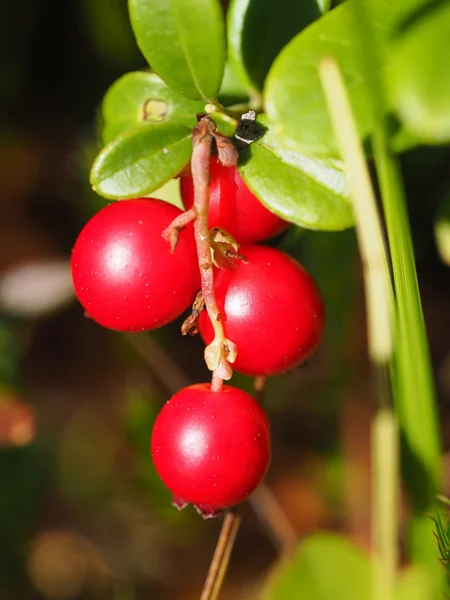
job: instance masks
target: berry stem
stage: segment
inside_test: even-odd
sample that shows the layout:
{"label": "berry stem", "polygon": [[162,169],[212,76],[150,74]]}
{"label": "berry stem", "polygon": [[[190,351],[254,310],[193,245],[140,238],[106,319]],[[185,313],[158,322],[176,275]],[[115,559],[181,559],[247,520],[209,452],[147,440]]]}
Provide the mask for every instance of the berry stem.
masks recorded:
{"label": "berry stem", "polygon": [[225,337],[220,315],[215,296],[213,262],[210,247],[210,242],[208,222],[209,198],[209,168],[213,139],[217,139],[216,126],[208,115],[202,117],[193,131],[193,152],[191,162],[191,167],[194,186],[194,207],[196,214],[194,225],[195,236],[204,302],[214,330],[214,341],[205,349],[205,359],[208,366],[213,372],[213,389],[221,389],[221,380],[231,378],[232,372],[229,362],[235,360],[232,356],[233,351]]}
{"label": "berry stem", "polygon": [[234,509],[226,513],[214,554],[212,559],[207,577],[205,582],[200,600],[217,600],[219,594],[222,587],[223,582],[228,566],[231,553],[240,524],[241,518],[240,514]]}
{"label": "berry stem", "polygon": [[270,539],[280,555],[290,552],[295,548],[299,540],[298,536],[295,529],[274,494],[266,484],[261,483],[251,495],[248,500],[254,512],[257,516]]}
{"label": "berry stem", "polygon": [[194,130],[193,138],[192,171],[195,192],[194,205],[197,214],[194,224],[195,235],[201,278],[203,294],[207,310],[214,328],[216,338],[224,338],[223,328],[220,321],[221,317],[215,300],[213,266],[210,249],[208,220],[209,198],[209,165],[213,136],[215,127],[210,118],[204,116]]}
{"label": "berry stem", "polygon": [[219,392],[222,390],[223,384],[223,379],[214,372],[213,373],[211,387],[212,391]]}
{"label": "berry stem", "polygon": [[264,404],[265,396],[265,389],[266,379],[268,379],[264,376],[257,376],[254,380],[254,395],[259,404],[263,405]]}

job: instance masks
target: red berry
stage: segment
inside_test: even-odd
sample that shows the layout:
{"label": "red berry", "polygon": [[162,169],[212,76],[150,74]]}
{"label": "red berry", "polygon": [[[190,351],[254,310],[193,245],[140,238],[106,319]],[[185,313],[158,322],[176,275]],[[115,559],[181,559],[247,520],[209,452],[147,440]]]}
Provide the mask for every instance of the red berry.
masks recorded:
{"label": "red berry", "polygon": [[177,248],[172,254],[169,243],[162,238],[162,231],[182,212],[177,208],[158,199],[135,199],[116,202],[105,207],[88,222],[78,237],[72,253],[71,264],[74,287],[79,300],[90,317],[103,326],[120,331],[150,330],[162,326],[179,316],[190,304],[200,286],[200,279],[192,225],[181,232]]}
{"label": "red berry", "polygon": [[[236,167],[225,167],[213,156],[210,163],[210,191],[209,228],[220,227],[232,235],[239,244],[246,244],[260,242],[279,233],[288,227],[287,223],[268,210],[249,189],[238,172]],[[191,208],[194,202],[194,188],[192,176],[183,176],[180,181],[181,196],[186,209]]]}
{"label": "red berry", "polygon": [[270,461],[270,426],[265,412],[249,394],[230,386],[224,386],[220,392],[212,391],[210,384],[204,383],[185,388],[173,396],[163,407],[156,420],[152,434],[151,449],[155,467],[160,477],[173,494],[177,505],[190,502],[205,516],[212,516],[221,510],[239,503],[246,499],[264,477]]}
{"label": "red berry", "polygon": [[[314,352],[320,340],[324,325],[324,308],[318,288],[312,278],[299,263],[281,251],[265,246],[243,246],[238,250],[248,259],[248,264],[239,261],[233,269],[222,269],[216,273],[215,286],[217,303],[222,315],[225,336],[237,345],[238,356],[232,368],[247,375],[260,376],[277,374],[294,368]],[[214,334],[207,312],[202,311],[199,321],[200,332],[207,345],[213,340]]]}

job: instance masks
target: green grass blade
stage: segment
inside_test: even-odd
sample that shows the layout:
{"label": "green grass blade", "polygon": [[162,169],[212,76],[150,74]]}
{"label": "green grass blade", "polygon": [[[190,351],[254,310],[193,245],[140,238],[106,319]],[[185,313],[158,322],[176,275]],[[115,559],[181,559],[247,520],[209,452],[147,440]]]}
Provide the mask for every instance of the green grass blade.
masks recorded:
{"label": "green grass blade", "polygon": [[395,372],[393,392],[405,449],[406,476],[410,499],[414,511],[410,531],[410,552],[412,559],[421,562],[434,561],[437,557],[437,548],[425,513],[433,510],[435,495],[440,490],[441,451],[435,392],[429,352],[416,272],[406,202],[397,162],[388,149],[387,138],[381,127],[377,127],[374,137],[375,162],[379,178],[391,255],[397,311],[395,320],[396,346],[393,368]]}
{"label": "green grass blade", "polygon": [[368,334],[368,348],[372,366],[372,372],[378,383],[376,401],[378,411],[373,422],[372,433],[373,486],[372,533],[374,554],[371,597],[375,600],[389,600],[393,597],[398,559],[398,519],[397,515],[398,499],[398,432],[396,420],[391,407],[389,383],[387,369],[393,353],[392,332],[392,316],[393,300],[383,236],[375,195],[342,75],[336,61],[325,56],[320,63],[319,73],[333,129],[349,182],[359,247],[363,266]]}
{"label": "green grass blade", "polygon": [[371,67],[376,51],[371,27],[361,0],[353,1],[355,21],[355,28],[359,33],[362,59],[366,61],[366,69],[370,74],[370,90],[376,121],[376,125],[372,138],[376,168],[379,180],[392,265],[396,309],[394,315],[396,344],[392,367],[393,393],[404,444],[405,472],[413,514],[410,531],[410,553],[413,560],[429,564],[437,563],[438,551],[426,513],[433,510],[435,495],[440,488],[441,466],[441,451],[436,399],[430,358],[419,290],[405,194],[399,165],[389,146],[389,130],[385,119],[386,107],[383,84]]}

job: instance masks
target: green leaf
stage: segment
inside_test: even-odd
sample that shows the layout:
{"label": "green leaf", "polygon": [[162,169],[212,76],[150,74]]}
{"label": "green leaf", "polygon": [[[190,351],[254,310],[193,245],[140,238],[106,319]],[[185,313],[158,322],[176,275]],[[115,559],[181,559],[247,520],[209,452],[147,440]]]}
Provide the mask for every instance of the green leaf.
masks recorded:
{"label": "green leaf", "polygon": [[450,190],[443,198],[440,203],[436,217],[434,227],[434,234],[437,247],[441,260],[450,267]]}
{"label": "green leaf", "polygon": [[[341,230],[353,226],[353,213],[349,198],[349,191],[345,174],[340,161],[332,158],[321,158],[304,155],[284,148],[274,134],[270,127],[261,139],[251,145],[249,150],[244,153],[244,159],[240,168],[240,172],[249,187],[270,210],[284,219],[307,229],[326,230]],[[261,123],[267,126],[267,120],[263,117],[258,118]]]}
{"label": "green leaf", "polygon": [[234,68],[231,65],[229,60],[225,66],[224,75],[219,93],[218,98],[222,105],[229,106],[235,104],[248,104],[249,99],[248,96],[248,92],[235,72]]}
{"label": "green leaf", "polygon": [[184,206],[181,198],[180,189],[180,185],[179,180],[173,178],[168,181],[156,190],[152,191],[151,196],[165,201],[176,206],[182,210],[184,210]]}
{"label": "green leaf", "polygon": [[262,600],[334,600],[338,599],[353,600],[368,600],[370,596],[371,570],[368,558],[348,541],[341,537],[329,534],[317,534],[303,542],[299,546],[297,552],[286,560],[277,568],[269,579],[262,595]]}
{"label": "green leaf", "polygon": [[284,46],[298,33],[320,16],[321,12],[316,0],[255,0],[232,0],[228,12],[227,25],[229,58],[237,74],[245,86],[250,89],[261,90],[266,76],[273,61]]}
{"label": "green leaf", "polygon": [[115,199],[123,199],[147,195],[176,175],[189,162],[192,146],[192,129],[180,124],[168,123],[163,123],[158,125],[149,125],[125,132],[104,148],[97,157],[92,168],[90,180],[94,190],[104,197]]}
{"label": "green leaf", "polygon": [[394,56],[392,67],[389,71],[392,101],[406,128],[421,141],[432,144],[438,144],[450,141],[450,62],[446,59],[449,47],[448,42],[450,31],[450,4],[434,4],[432,10],[406,29],[393,48]]}
{"label": "green leaf", "polygon": [[155,73],[141,71],[129,73],[118,79],[109,89],[104,98],[102,106],[102,121],[101,134],[104,144],[108,143],[127,130],[151,123],[158,123],[166,121],[175,121],[192,127],[196,125],[196,113],[204,111],[204,103],[200,101],[193,101],[178,94],[166,85]]}
{"label": "green leaf", "polygon": [[220,87],[223,75],[225,60],[225,38],[223,12],[219,0],[129,0],[129,9],[132,26],[140,49],[152,68],[167,84],[180,94],[192,99],[214,99]]}
{"label": "green leaf", "polygon": [[[368,74],[361,60],[356,25],[353,17],[352,2],[361,0],[350,0],[323,16],[291,41],[276,59],[268,75],[264,91],[265,109],[270,120],[276,127],[276,132],[286,145],[308,153],[323,154],[336,154],[337,150],[318,75],[318,66],[322,57],[329,55],[336,58],[342,70],[347,86],[360,135],[364,137],[371,131],[373,124],[373,112],[368,89]],[[405,0],[401,2],[387,2],[383,0],[363,0],[374,28],[379,55],[373,59],[381,72],[389,60],[389,41],[391,33],[407,10],[417,5],[421,0]]]}
{"label": "green leaf", "polygon": [[[299,544],[297,551],[278,565],[272,573],[262,591],[261,600],[284,600],[288,599],[303,600],[369,600],[374,597],[373,588],[373,567],[368,556],[343,537],[330,534],[317,534]],[[430,582],[430,574],[415,566],[402,573],[396,583],[394,596],[394,600],[428,600],[433,597]]]}
{"label": "green leaf", "polygon": [[330,0],[316,0],[316,2],[321,12],[321,13],[325,13],[329,11],[331,8],[332,1]]}
{"label": "green leaf", "polygon": [[125,69],[126,65],[138,63],[139,59],[139,53],[128,18],[127,4],[121,0],[109,0],[108,5],[108,18],[105,20],[105,5],[104,0],[81,0],[76,7],[81,11],[80,17],[85,21],[84,26],[93,43],[94,47],[101,59],[112,64],[114,68]]}
{"label": "green leaf", "polygon": [[[433,586],[430,579],[431,574],[417,565],[403,572],[400,576],[396,586],[395,600],[428,600],[436,596],[434,596]],[[446,595],[442,589],[441,594],[445,599]]]}

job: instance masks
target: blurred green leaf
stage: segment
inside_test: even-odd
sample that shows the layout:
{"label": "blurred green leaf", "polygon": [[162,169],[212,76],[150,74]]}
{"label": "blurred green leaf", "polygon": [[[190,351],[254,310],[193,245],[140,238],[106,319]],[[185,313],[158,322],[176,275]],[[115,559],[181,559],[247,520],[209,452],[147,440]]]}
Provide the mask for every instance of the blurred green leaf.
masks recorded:
{"label": "blurred green leaf", "polygon": [[316,0],[316,2],[322,14],[330,10],[331,8],[332,0]]}
{"label": "blurred green leaf", "polygon": [[128,391],[124,417],[124,425],[127,437],[131,446],[136,453],[132,473],[134,483],[140,491],[144,493],[153,507],[158,507],[159,516],[165,520],[179,525],[188,521],[190,516],[189,512],[176,510],[172,505],[172,494],[163,483],[158,474],[151,459],[150,447],[151,433],[160,405],[152,389],[148,395],[137,391]]}
{"label": "blurred green leaf", "polygon": [[[251,145],[250,149],[243,154],[244,158],[239,171],[249,187],[270,210],[284,219],[308,229],[325,230],[341,230],[353,226],[353,213],[349,198],[349,192],[345,174],[340,161],[330,158],[319,158],[305,155],[286,149],[274,135],[273,128],[269,127],[263,137]],[[258,121],[267,126],[267,119],[260,117]],[[248,158],[245,162],[246,154]]]}
{"label": "blurred green leaf", "polygon": [[190,159],[192,147],[191,143],[192,133],[191,129],[181,124],[167,123],[162,123],[157,125],[148,125],[128,131],[122,134],[104,148],[97,157],[92,168],[90,180],[94,190],[104,197],[115,199],[123,199],[148,195],[180,172]]}
{"label": "blurred green leaf", "polygon": [[[349,357],[341,352],[342,346],[342,339],[347,335],[354,313],[354,299],[360,292],[361,281],[357,274],[358,254],[356,232],[353,228],[338,232],[318,232],[304,230],[299,242],[289,243],[289,234],[285,235],[280,245],[280,249],[286,251],[299,261],[312,275],[321,291],[327,311],[324,336],[324,352],[333,356],[330,366],[339,380],[347,382],[349,378],[358,374],[350,369]],[[342,393],[335,380],[331,380],[331,385],[333,389],[332,393]],[[332,263],[339,264],[340,269],[329,269]]]}
{"label": "blurred green leaf", "polygon": [[[280,562],[268,579],[261,595],[261,600],[334,600],[338,599],[353,600],[370,600],[373,596],[373,566],[369,557],[353,544],[343,537],[330,534],[317,534],[300,543],[295,554]],[[395,600],[427,600],[431,598],[429,574],[420,568],[414,568],[402,573],[397,582],[394,595]]]}
{"label": "blurred green leaf", "polygon": [[127,395],[125,418],[124,424],[128,435],[141,456],[149,463],[150,459],[149,453],[150,449],[150,437],[153,426],[158,413],[158,404],[152,389],[150,394],[146,396],[141,392],[135,391],[130,391]]}
{"label": "blurred green leaf", "polygon": [[295,35],[320,16],[319,6],[316,0],[304,0],[300,2],[296,0],[232,0],[228,10],[227,26],[228,38],[228,54],[236,73],[247,88],[261,90],[266,76],[273,61],[281,50]]}
{"label": "blurred green leaf", "polygon": [[[430,574],[423,569],[417,566],[415,566],[403,572],[400,576],[396,586],[395,600],[429,600],[434,597],[433,590],[430,579]],[[444,594],[441,595],[445,598]]]}
{"label": "blurred green leaf", "polygon": [[127,4],[122,0],[108,0],[108,18],[105,20],[105,7],[104,0],[80,0],[79,4],[82,16],[85,21],[85,26],[94,44],[97,51],[103,59],[115,63],[126,65],[139,59],[139,53],[128,18]]}
{"label": "blurred green leaf", "polygon": [[219,0],[175,0],[154,2],[154,0],[129,0],[129,7],[132,26],[140,49],[152,68],[167,84],[180,94],[193,99],[214,99],[221,85],[225,62],[225,37],[223,12]]}
{"label": "blurred green leaf", "polygon": [[60,438],[58,452],[58,467],[59,483],[64,493],[72,500],[83,506],[104,506],[110,499],[117,484],[117,475],[115,461],[120,444],[120,439],[116,431],[111,430],[110,424],[106,423],[100,411],[88,404],[77,408],[64,425],[63,434]]}
{"label": "blurred green leaf", "polygon": [[261,600],[334,600],[338,599],[353,600],[365,600],[370,598],[371,572],[370,563],[367,556],[344,538],[329,534],[317,534],[301,543],[296,553],[284,561],[277,567],[268,581]]}
{"label": "blurred green leaf", "polygon": [[434,3],[432,12],[428,11],[423,17],[417,20],[404,31],[393,47],[393,63],[389,73],[392,101],[407,129],[421,141],[432,144],[438,144],[450,141],[450,62],[443,58],[448,56],[449,51],[450,19],[450,3]]}
{"label": "blurred green leaf", "polygon": [[176,93],[170,88],[154,73],[142,71],[129,73],[117,80],[109,89],[104,98],[102,106],[102,123],[101,134],[104,145],[108,143],[127,130],[151,123],[159,123],[168,121],[181,123],[191,127],[196,125],[196,114],[204,110],[203,102],[190,100]]}
{"label": "blurred green leaf", "polygon": [[435,238],[438,251],[442,261],[446,264],[450,266],[450,192],[448,192],[441,201],[435,221],[434,230]]}
{"label": "blurred green leaf", "polygon": [[399,154],[407,150],[411,150],[419,146],[420,142],[415,135],[405,129],[402,125],[398,125],[396,129],[392,133],[390,141],[390,146],[394,153]]}
{"label": "blurred green leaf", "polygon": [[236,74],[229,60],[225,66],[224,76],[222,82],[218,97],[219,100],[223,105],[228,106],[235,104],[241,104],[248,103],[248,92]]}
{"label": "blurred green leaf", "polygon": [[18,323],[14,318],[9,317],[0,314],[0,388],[15,389],[19,388],[19,363],[21,356],[21,351]]}
{"label": "blurred green leaf", "polygon": [[[356,27],[352,12],[352,1],[358,0],[349,0],[323,16],[290,42],[275,61],[268,75],[264,91],[265,106],[269,119],[276,127],[276,132],[286,145],[308,153],[335,154],[337,150],[318,75],[318,66],[322,57],[329,55],[337,59],[346,81],[360,135],[364,137],[370,132],[373,125],[373,111],[368,86],[368,74],[360,58]],[[363,0],[374,28],[379,55],[372,58],[380,70],[385,67],[390,57],[389,39],[401,16],[422,0],[405,0],[399,3],[388,3],[384,0]]]}
{"label": "blurred green leaf", "polygon": [[54,454],[41,438],[33,443],[21,448],[1,448],[0,453],[0,477],[2,484],[2,492],[0,496],[0,538],[2,542],[0,546],[0,595],[3,599],[1,583],[5,580],[12,580],[15,585],[23,582],[23,575],[18,568],[23,561],[23,553],[32,535],[36,530],[36,525],[45,496],[48,492],[46,488],[51,480],[53,466]]}

